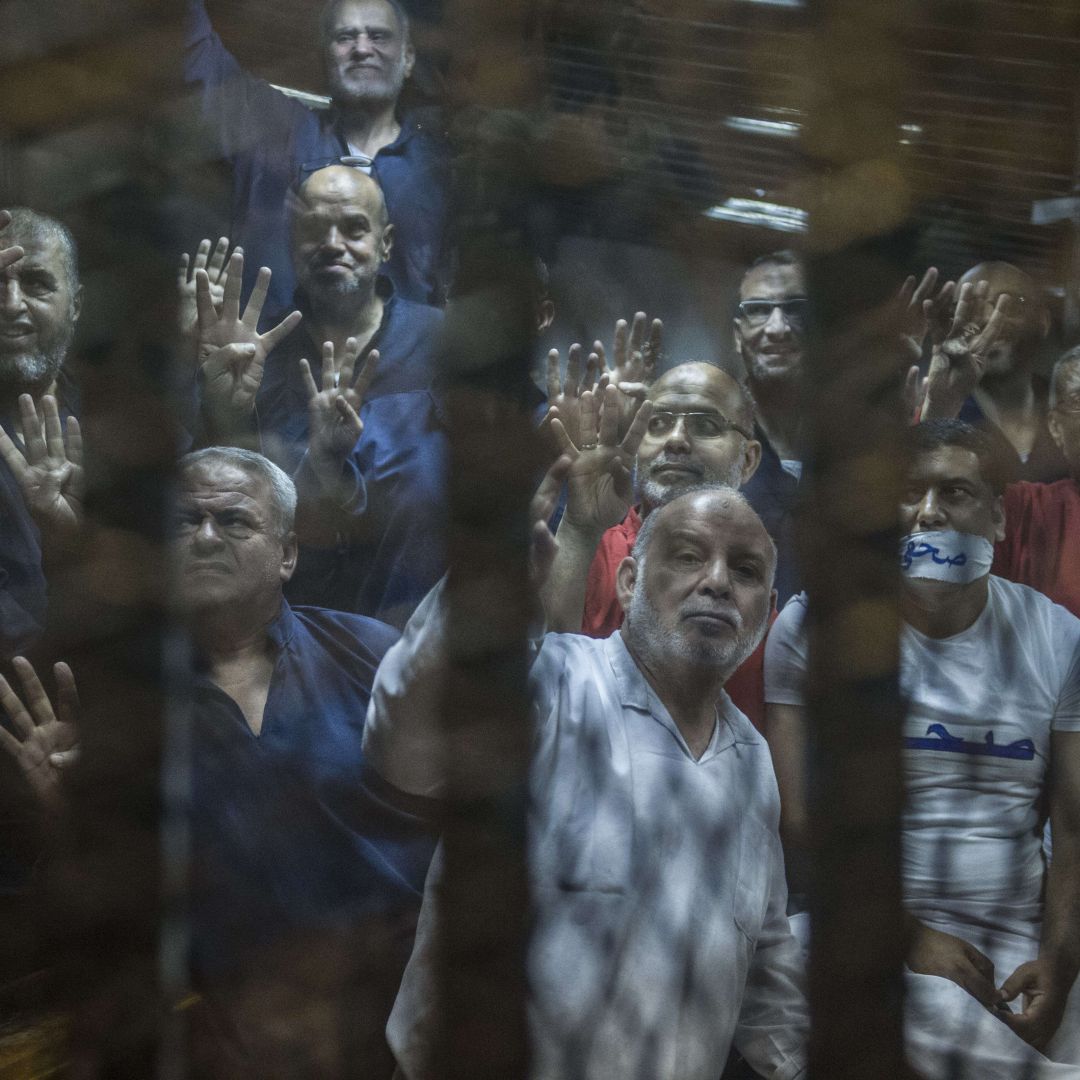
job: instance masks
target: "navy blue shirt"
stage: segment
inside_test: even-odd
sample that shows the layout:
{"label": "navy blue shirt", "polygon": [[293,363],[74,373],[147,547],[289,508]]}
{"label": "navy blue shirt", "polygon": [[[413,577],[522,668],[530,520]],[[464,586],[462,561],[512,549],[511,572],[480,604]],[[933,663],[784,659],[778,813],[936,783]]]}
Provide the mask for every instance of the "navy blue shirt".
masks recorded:
{"label": "navy blue shirt", "polygon": [[26,651],[40,635],[45,625],[47,599],[46,584],[43,571],[40,533],[30,514],[17,479],[6,464],[0,459],[0,659],[8,659]]}
{"label": "navy blue shirt", "polygon": [[775,582],[778,609],[782,608],[789,598],[803,589],[798,560],[796,529],[796,516],[799,493],[799,482],[782,467],[778,456],[760,427],[755,424],[755,438],[761,443],[762,455],[760,464],[753,476],[742,488],[743,493],[761,519],[777,547],[778,558]]}
{"label": "navy blue shirt", "polygon": [[[365,429],[345,465],[354,494],[343,514],[337,543],[322,548],[304,544],[296,575],[286,588],[291,601],[365,614],[400,627],[446,568],[444,532],[447,509],[445,474],[448,438],[443,395],[434,388],[437,351],[443,320],[442,311],[392,296],[385,301],[382,323],[365,350],[379,349],[380,359],[360,412]],[[321,376],[321,352],[302,325],[270,355],[256,404],[262,450],[290,473],[296,471],[306,450],[308,434],[307,399],[297,361],[307,356],[317,384]]]}
{"label": "navy blue shirt", "polygon": [[[273,273],[266,311],[280,310],[290,304],[296,284],[291,261],[286,194],[300,176],[350,152],[332,111],[316,112],[243,71],[212,28],[202,0],[188,0],[185,82],[199,87],[203,118],[215,136],[220,153],[232,166],[234,182],[231,240],[245,249],[245,295],[250,289],[260,266],[268,266]],[[401,296],[420,302],[442,304],[447,280],[447,156],[444,142],[419,116],[402,117],[399,137],[375,155],[372,172],[382,188],[395,235],[387,270]]]}
{"label": "navy blue shirt", "polygon": [[199,972],[220,973],[249,949],[295,931],[344,928],[365,920],[382,921],[401,915],[415,919],[435,839],[421,812],[408,811],[409,797],[393,790],[366,767],[360,746],[369,698],[377,664],[398,635],[394,630],[370,619],[317,609],[292,608],[285,602],[269,633],[278,650],[259,736],[252,733],[235,701],[204,677],[196,679],[192,760],[193,950]]}

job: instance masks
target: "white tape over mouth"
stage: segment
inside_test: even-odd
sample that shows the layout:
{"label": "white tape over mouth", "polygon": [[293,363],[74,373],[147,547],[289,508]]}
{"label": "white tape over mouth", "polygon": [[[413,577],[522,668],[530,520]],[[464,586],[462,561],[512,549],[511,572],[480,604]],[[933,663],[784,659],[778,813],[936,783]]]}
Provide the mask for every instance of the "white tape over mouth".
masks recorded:
{"label": "white tape over mouth", "polygon": [[906,578],[933,580],[966,585],[988,574],[993,560],[994,548],[991,542],[982,536],[949,530],[915,532],[902,538],[900,544],[901,573]]}

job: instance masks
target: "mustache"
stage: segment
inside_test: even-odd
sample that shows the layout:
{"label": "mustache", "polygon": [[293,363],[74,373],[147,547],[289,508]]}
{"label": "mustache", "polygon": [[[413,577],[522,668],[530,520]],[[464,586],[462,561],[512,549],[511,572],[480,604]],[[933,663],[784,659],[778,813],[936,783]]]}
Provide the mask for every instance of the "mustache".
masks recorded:
{"label": "mustache", "polygon": [[673,455],[663,451],[654,458],[647,468],[650,474],[664,467],[675,466],[694,473],[700,477],[704,475],[704,468],[697,462],[688,456],[680,455]]}

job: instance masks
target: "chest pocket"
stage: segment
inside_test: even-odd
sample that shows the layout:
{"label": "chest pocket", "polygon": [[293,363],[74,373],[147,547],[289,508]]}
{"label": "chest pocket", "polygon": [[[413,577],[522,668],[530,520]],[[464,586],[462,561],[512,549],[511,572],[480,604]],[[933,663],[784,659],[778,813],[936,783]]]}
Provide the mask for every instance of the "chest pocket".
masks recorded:
{"label": "chest pocket", "polygon": [[739,867],[734,899],[734,921],[744,935],[752,944],[756,943],[762,928],[767,909],[773,870],[776,860],[779,856],[777,837],[755,821],[744,821],[740,830]]}

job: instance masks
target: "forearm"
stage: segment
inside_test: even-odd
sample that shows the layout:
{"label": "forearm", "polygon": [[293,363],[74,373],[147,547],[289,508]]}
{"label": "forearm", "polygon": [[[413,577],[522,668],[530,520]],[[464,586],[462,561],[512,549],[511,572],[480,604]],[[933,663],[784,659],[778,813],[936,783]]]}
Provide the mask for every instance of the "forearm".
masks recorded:
{"label": "forearm", "polygon": [[548,630],[556,632],[581,633],[585,605],[589,570],[603,534],[603,530],[579,526],[564,518],[557,533],[558,547],[548,578],[541,592],[541,596]]}
{"label": "forearm", "polygon": [[1047,876],[1043,925],[1040,946],[1040,959],[1048,962],[1053,970],[1055,980],[1066,989],[1071,986],[1080,971],[1080,837],[1062,829],[1063,834],[1053,833],[1053,856]]}
{"label": "forearm", "polygon": [[376,675],[363,736],[363,751],[366,760],[382,778],[406,794],[437,798],[444,794],[445,775],[442,738],[439,716],[448,659],[445,583],[444,578],[431,590],[411,617],[400,640],[387,652]]}

